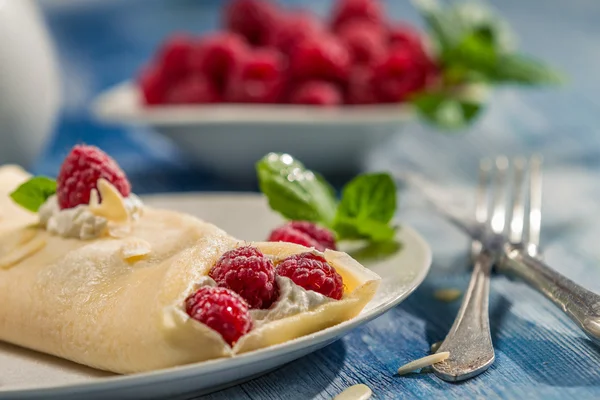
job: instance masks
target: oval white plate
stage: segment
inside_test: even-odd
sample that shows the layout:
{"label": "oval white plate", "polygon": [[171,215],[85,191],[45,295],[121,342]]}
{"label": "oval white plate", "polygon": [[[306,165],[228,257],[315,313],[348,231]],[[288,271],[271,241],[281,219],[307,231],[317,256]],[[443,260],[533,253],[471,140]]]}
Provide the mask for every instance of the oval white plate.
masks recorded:
{"label": "oval white plate", "polygon": [[[226,387],[265,373],[329,344],[354,328],[371,320],[398,304],[417,288],[428,272],[431,261],[431,251],[426,242],[411,228],[404,226],[399,230],[398,237],[403,249],[387,259],[363,263],[381,276],[382,281],[374,298],[357,317],[331,328],[278,345],[240,355],[230,359],[221,359],[152,372],[125,376],[118,376],[95,370],[53,357],[0,343],[0,399],[104,399],[108,398],[135,399],[191,397]],[[281,223],[281,219],[267,208],[264,198],[258,195],[186,194],[182,195],[159,195],[146,197],[144,201],[149,205],[174,209],[189,213],[214,223],[238,238],[250,240],[264,240],[271,229]]]}

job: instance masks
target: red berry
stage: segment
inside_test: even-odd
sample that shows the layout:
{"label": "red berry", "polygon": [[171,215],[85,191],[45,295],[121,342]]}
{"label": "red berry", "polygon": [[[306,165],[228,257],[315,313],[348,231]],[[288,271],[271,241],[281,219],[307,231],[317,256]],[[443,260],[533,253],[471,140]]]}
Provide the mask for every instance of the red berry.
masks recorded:
{"label": "red berry", "polygon": [[244,246],[224,253],[214,266],[209,272],[209,276],[215,280],[219,286],[229,288],[241,296],[247,301],[251,308],[258,309],[267,309],[277,299],[278,291],[275,280],[275,271],[273,263],[260,252],[257,248],[250,246]]}
{"label": "red berry", "polygon": [[127,197],[130,193],[130,184],[124,173],[115,161],[109,156],[101,150],[94,146],[76,145],[71,151],[64,160],[57,178],[57,196],[59,205],[61,209],[66,209],[75,207],[81,204],[89,204],[91,189],[97,189],[97,182],[100,178],[104,178],[109,182],[120,192],[122,196]]}
{"label": "red berry", "polygon": [[181,34],[175,34],[167,39],[162,45],[159,51],[159,56],[158,60],[162,68],[163,73],[170,79],[176,79],[185,75],[188,69],[190,55],[193,49],[193,39],[187,35]]}
{"label": "red berry", "polygon": [[222,90],[235,67],[244,56],[248,50],[244,38],[234,33],[226,32],[221,32],[204,37],[195,47],[190,57],[189,63],[191,71],[199,72],[203,74]]}
{"label": "red berry", "polygon": [[308,81],[299,85],[291,92],[290,99],[290,103],[295,104],[301,104],[325,106],[330,106],[337,105],[342,103],[342,96],[339,89],[334,84],[324,81]]}
{"label": "red berry", "polygon": [[244,335],[252,329],[252,320],[246,302],[238,295],[229,289],[216,287],[205,286],[200,288],[186,299],[185,304],[187,314],[192,318],[206,325],[220,334],[227,343],[232,346]]}
{"label": "red berry", "polygon": [[230,31],[238,33],[245,37],[247,41],[253,45],[261,46],[266,44],[271,28],[277,23],[278,15],[278,10],[272,3],[262,0],[233,0],[226,8],[224,14],[224,26]]}
{"label": "red berry", "polygon": [[417,30],[410,26],[406,24],[396,24],[388,29],[387,35],[389,45],[394,46],[403,47],[407,47],[415,49],[421,49],[423,45],[422,41],[421,36]]}
{"label": "red berry", "polygon": [[363,20],[351,20],[340,27],[338,31],[339,37],[345,44],[349,51],[354,64],[369,64],[382,57],[386,51],[386,47],[384,32],[380,27],[370,22]]}
{"label": "red berry", "polygon": [[282,96],[285,85],[285,74],[284,76],[285,62],[281,55],[278,51],[271,49],[260,49],[248,54],[237,66],[231,77],[226,90],[226,101],[238,103],[276,103],[280,101]]}
{"label": "red berry", "polygon": [[342,298],[344,287],[343,280],[340,274],[321,256],[310,252],[298,254],[289,257],[277,266],[277,275],[289,278],[296,284],[307,290],[311,290],[322,294],[328,297],[338,300]]}
{"label": "red berry", "polygon": [[355,105],[366,104],[374,104],[378,103],[378,99],[374,89],[374,79],[373,68],[370,66],[357,66],[351,71],[347,87],[346,99],[346,103]]}
{"label": "red berry", "polygon": [[333,15],[332,24],[333,29],[336,30],[343,24],[351,20],[366,20],[381,26],[383,19],[383,8],[379,0],[338,0],[332,12]]}
{"label": "red berry", "polygon": [[199,74],[193,74],[182,79],[176,83],[168,90],[166,98],[167,103],[176,104],[191,104],[216,103],[220,101],[220,98],[218,90],[210,80]]}
{"label": "red berry", "polygon": [[322,34],[320,35],[313,35],[300,42],[290,56],[290,65],[291,71],[295,78],[300,80],[317,79],[343,81],[347,78],[350,66],[350,56],[346,47],[335,37],[331,35]]}
{"label": "red berry", "polygon": [[336,250],[336,246],[335,239],[332,233],[326,229],[319,226],[311,222],[305,221],[292,221],[272,231],[269,237],[268,241],[275,242],[286,242],[298,244],[308,247],[312,247],[320,251],[324,251],[328,249]]}
{"label": "red berry", "polygon": [[282,15],[280,19],[271,30],[270,34],[267,41],[268,45],[277,48],[282,52],[289,55],[293,52],[299,42],[311,36],[319,33],[324,30],[320,22],[315,15],[306,11],[291,11]]}
{"label": "red berry", "polygon": [[168,85],[166,80],[163,75],[161,70],[158,66],[150,65],[142,71],[139,77],[139,86],[142,98],[142,99],[146,105],[156,105],[164,103],[166,91]]}
{"label": "red berry", "polygon": [[404,101],[412,94],[424,88],[427,84],[431,74],[431,69],[424,62],[423,55],[406,48],[393,48],[388,55],[381,60],[374,68],[374,87],[380,101],[385,102],[400,102]]}

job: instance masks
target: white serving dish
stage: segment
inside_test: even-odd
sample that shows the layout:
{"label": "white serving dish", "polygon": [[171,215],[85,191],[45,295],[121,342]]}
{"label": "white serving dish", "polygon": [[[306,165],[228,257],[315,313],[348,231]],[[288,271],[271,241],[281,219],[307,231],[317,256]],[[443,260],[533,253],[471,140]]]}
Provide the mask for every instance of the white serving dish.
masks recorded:
{"label": "white serving dish", "polygon": [[189,153],[198,164],[209,168],[224,177],[235,180],[254,179],[254,163],[267,153],[272,151],[289,153],[301,160],[310,168],[328,174],[357,172],[362,165],[364,155],[372,146],[379,145],[401,125],[413,117],[410,109],[403,105],[350,106],[335,108],[322,108],[306,106],[278,105],[234,105],[230,104],[144,107],[142,103],[136,86],[126,82],[110,89],[99,95],[92,105],[93,112],[98,119],[104,122],[148,125],[171,139]]}
{"label": "white serving dish", "polygon": [[[389,258],[362,263],[382,277],[377,293],[357,317],[335,326],[294,340],[227,359],[220,359],[152,372],[121,376],[107,373],[32,351],[0,343],[0,400],[32,399],[62,400],[95,399],[138,399],[190,398],[241,382],[263,374],[330,344],[355,328],[375,318],[401,302],[419,286],[429,270],[431,262],[431,249],[420,235],[409,227],[403,225],[398,232],[398,239],[402,244],[401,250]],[[219,226],[235,237],[251,241],[264,239],[272,229],[282,223],[279,216],[269,210],[264,198],[260,195],[188,194],[184,195],[164,195],[148,196],[143,199],[146,205],[173,209],[195,215]]]}

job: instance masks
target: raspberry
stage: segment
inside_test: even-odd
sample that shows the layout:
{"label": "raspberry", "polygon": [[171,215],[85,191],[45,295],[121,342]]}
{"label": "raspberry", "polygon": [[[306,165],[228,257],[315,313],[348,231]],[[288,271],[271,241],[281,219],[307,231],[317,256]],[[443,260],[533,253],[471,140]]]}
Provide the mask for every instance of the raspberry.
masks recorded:
{"label": "raspberry", "polygon": [[170,37],[163,43],[159,52],[159,62],[162,67],[163,73],[171,79],[175,79],[183,76],[188,71],[189,58],[193,48],[193,39],[183,34],[175,34]]}
{"label": "raspberry", "polygon": [[269,237],[268,241],[275,242],[286,242],[298,244],[308,247],[312,247],[320,251],[324,251],[328,249],[336,250],[336,246],[335,239],[332,233],[326,229],[319,226],[311,222],[305,221],[292,221],[272,231]]}
{"label": "raspberry", "polygon": [[175,104],[190,104],[215,103],[220,101],[220,97],[217,89],[211,81],[205,77],[199,74],[192,74],[173,85],[168,91],[166,99],[168,103]]}
{"label": "raspberry", "polygon": [[292,53],[299,42],[311,36],[319,33],[324,30],[319,20],[313,14],[306,11],[292,11],[282,15],[277,24],[272,28],[267,41],[268,45],[276,48],[282,52],[288,55]]}
{"label": "raspberry", "polygon": [[139,86],[142,97],[142,99],[146,105],[157,105],[165,102],[165,96],[167,87],[167,83],[163,76],[161,69],[157,65],[152,65],[145,68],[141,73],[139,77]]}
{"label": "raspberry", "polygon": [[373,86],[374,79],[373,68],[369,66],[357,66],[351,71],[347,87],[346,99],[346,103],[355,105],[364,104],[374,104],[378,103],[378,99],[374,90],[374,84]]}
{"label": "raspberry", "polygon": [[278,293],[278,289],[275,282],[275,270],[272,262],[261,253],[257,248],[249,246],[244,246],[224,253],[214,266],[209,272],[209,276],[215,280],[219,286],[229,288],[238,294],[247,301],[251,308],[256,309],[267,309],[277,299]]}
{"label": "raspberry", "polygon": [[334,84],[324,81],[307,81],[296,87],[292,92],[290,96],[290,103],[295,104],[305,104],[312,105],[329,106],[341,104],[342,100],[342,96],[339,89]]}
{"label": "raspberry", "polygon": [[343,279],[339,273],[331,266],[327,262],[322,256],[308,252],[287,257],[283,262],[279,264],[276,271],[279,276],[288,277],[296,284],[307,290],[311,290],[337,300],[341,299],[344,289]]}
{"label": "raspberry", "polygon": [[278,9],[272,4],[263,0],[233,0],[226,8],[224,14],[224,26],[230,31],[238,33],[244,37],[251,45],[261,46],[266,44],[271,28],[277,23],[278,17]]}
{"label": "raspberry", "polygon": [[349,51],[353,64],[369,64],[381,57],[385,54],[386,48],[384,33],[381,28],[367,21],[361,20],[352,20],[343,24],[338,31],[338,36],[345,44]]}
{"label": "raspberry", "polygon": [[227,343],[231,346],[238,342],[239,338],[249,332],[252,328],[252,320],[246,302],[238,295],[229,289],[216,287],[205,286],[199,289],[185,300],[186,312],[192,318],[206,325],[220,334]]}
{"label": "raspberry", "polygon": [[244,38],[234,33],[225,32],[221,32],[204,37],[195,47],[189,59],[189,66],[192,71],[199,72],[206,76],[222,90],[235,67],[240,60],[248,50]]}
{"label": "raspberry", "polygon": [[404,48],[394,48],[390,53],[379,62],[374,68],[374,72],[375,76],[374,80],[375,90],[380,101],[387,102],[400,102],[404,101],[413,93],[418,91],[426,86],[431,74],[431,68],[426,64],[422,54],[419,54],[410,49]]}
{"label": "raspberry", "polygon": [[77,145],[72,149],[63,162],[57,180],[57,196],[59,205],[61,209],[73,208],[81,204],[89,204],[91,189],[97,189],[96,185],[99,178],[104,178],[109,182],[120,192],[122,196],[127,197],[130,193],[130,184],[124,173],[115,161],[111,157],[95,146]]}
{"label": "raspberry", "polygon": [[350,56],[346,47],[334,36],[325,34],[313,35],[300,42],[290,56],[290,65],[291,71],[295,78],[301,80],[316,79],[340,81],[344,81],[347,77],[350,66]]}
{"label": "raspberry", "polygon": [[392,46],[407,47],[415,49],[421,49],[423,44],[421,37],[418,31],[412,27],[406,24],[397,24],[387,29],[388,30],[387,34],[388,38],[388,43]]}
{"label": "raspberry", "polygon": [[226,89],[226,98],[229,102],[242,103],[276,103],[280,101],[285,86],[284,65],[284,61],[279,52],[272,49],[259,49],[249,54],[242,60],[233,73]]}
{"label": "raspberry", "polygon": [[333,17],[332,22],[332,26],[335,31],[343,24],[352,20],[366,20],[378,25],[383,26],[383,9],[381,3],[377,0],[338,0],[332,13]]}

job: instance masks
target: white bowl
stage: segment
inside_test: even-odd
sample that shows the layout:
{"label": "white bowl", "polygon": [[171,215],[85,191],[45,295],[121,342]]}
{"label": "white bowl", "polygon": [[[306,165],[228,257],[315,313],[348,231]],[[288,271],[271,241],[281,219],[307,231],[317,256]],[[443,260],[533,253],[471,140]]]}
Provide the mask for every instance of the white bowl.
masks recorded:
{"label": "white bowl", "polygon": [[102,93],[93,103],[93,112],[98,119],[105,122],[146,124],[173,140],[194,157],[198,164],[209,168],[226,178],[245,181],[254,179],[254,163],[267,153],[272,151],[289,153],[301,160],[310,168],[326,174],[346,174],[358,171],[369,148],[379,144],[394,132],[398,126],[413,117],[410,108],[400,105],[352,106],[333,108],[321,108],[308,106],[227,104],[179,106],[161,106],[145,107],[142,103],[136,86],[130,83],[123,83]]}

